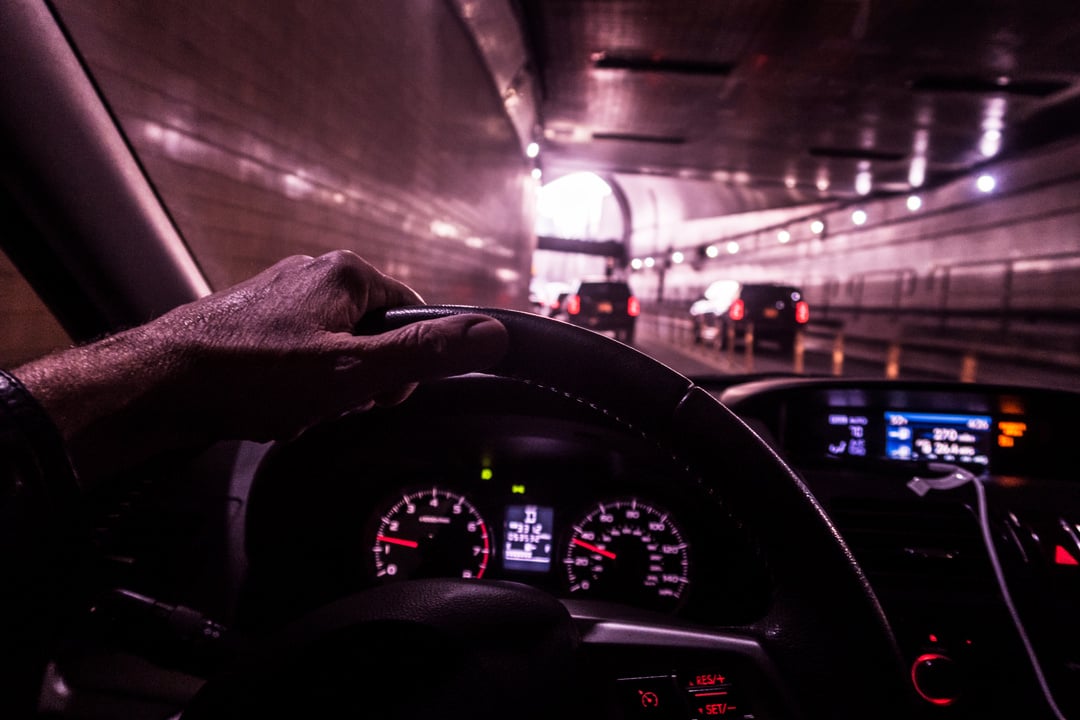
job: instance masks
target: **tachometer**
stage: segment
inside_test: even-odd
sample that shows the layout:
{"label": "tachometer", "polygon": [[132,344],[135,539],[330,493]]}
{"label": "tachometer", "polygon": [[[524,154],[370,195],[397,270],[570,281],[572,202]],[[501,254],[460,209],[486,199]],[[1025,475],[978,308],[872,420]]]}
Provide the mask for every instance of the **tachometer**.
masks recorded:
{"label": "tachometer", "polygon": [[571,593],[619,601],[634,605],[673,610],[684,596],[689,580],[688,542],[666,511],[631,498],[598,504],[574,525],[563,559]]}
{"label": "tachometer", "polygon": [[483,578],[491,551],[491,538],[487,525],[474,506],[464,496],[434,487],[406,493],[379,517],[372,548],[376,576],[382,579],[413,579],[446,577]]}

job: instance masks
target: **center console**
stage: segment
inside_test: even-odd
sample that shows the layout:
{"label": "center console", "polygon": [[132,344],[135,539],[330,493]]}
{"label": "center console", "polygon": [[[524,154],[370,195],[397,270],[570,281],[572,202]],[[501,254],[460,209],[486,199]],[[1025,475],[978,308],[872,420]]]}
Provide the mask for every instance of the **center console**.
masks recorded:
{"label": "center console", "polygon": [[[873,381],[780,379],[730,387],[719,398],[763,435],[804,478],[863,567],[888,614],[909,665],[912,691],[917,694],[927,717],[1051,717],[1043,682],[1066,713],[1080,711],[1077,670],[1080,666],[1080,521],[1080,481],[1073,456],[1080,413],[1080,397],[1069,393],[974,385]],[[1038,662],[1033,662],[1003,595],[983,536],[975,487],[970,484],[920,497],[907,487],[912,478],[947,475],[950,466],[975,475],[986,493],[989,532],[1023,628],[1029,636]]]}

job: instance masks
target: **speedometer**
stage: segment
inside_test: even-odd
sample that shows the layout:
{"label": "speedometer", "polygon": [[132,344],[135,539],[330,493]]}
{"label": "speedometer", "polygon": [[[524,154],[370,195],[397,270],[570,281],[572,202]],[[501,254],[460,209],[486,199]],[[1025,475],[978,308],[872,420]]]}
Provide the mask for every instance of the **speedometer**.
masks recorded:
{"label": "speedometer", "polygon": [[628,603],[634,605],[662,609],[674,609],[685,595],[690,573],[688,546],[683,534],[666,511],[633,498],[599,503],[573,526],[563,560],[571,593]]}
{"label": "speedometer", "polygon": [[491,550],[491,540],[487,525],[474,506],[463,496],[436,487],[405,493],[379,517],[372,548],[376,576],[383,580],[451,577],[482,578],[486,570]]}

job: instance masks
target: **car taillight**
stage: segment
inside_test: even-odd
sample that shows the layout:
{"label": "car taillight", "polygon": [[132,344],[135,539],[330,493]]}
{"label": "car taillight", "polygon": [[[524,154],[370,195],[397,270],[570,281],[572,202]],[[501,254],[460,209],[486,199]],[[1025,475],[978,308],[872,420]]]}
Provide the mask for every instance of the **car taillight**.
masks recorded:
{"label": "car taillight", "polygon": [[806,301],[800,301],[796,303],[795,310],[795,318],[797,323],[804,324],[808,322],[810,315],[809,306]]}
{"label": "car taillight", "polygon": [[745,302],[741,299],[736,299],[731,305],[729,309],[729,316],[732,321],[740,321],[744,319],[745,315]]}
{"label": "car taillight", "polygon": [[634,296],[629,296],[627,303],[627,314],[631,317],[636,317],[640,314],[641,308],[639,300]]}
{"label": "car taillight", "polygon": [[581,300],[579,295],[569,295],[566,300],[566,306],[568,314],[573,315],[579,314],[581,310]]}

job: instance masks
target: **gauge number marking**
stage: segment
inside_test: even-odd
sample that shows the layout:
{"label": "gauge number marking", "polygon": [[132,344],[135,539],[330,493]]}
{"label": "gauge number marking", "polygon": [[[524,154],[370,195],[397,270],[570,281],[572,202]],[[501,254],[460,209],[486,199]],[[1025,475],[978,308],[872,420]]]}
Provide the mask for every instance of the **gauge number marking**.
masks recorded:
{"label": "gauge number marking", "polygon": [[670,514],[635,498],[599,503],[572,527],[572,534],[563,559],[570,592],[662,609],[672,609],[679,604],[690,581],[689,546],[678,527],[671,521]]}
{"label": "gauge number marking", "polygon": [[491,553],[491,543],[487,525],[476,509],[465,497],[436,487],[419,491],[407,492],[380,517],[371,548],[376,578],[410,579],[441,577],[483,578]]}

